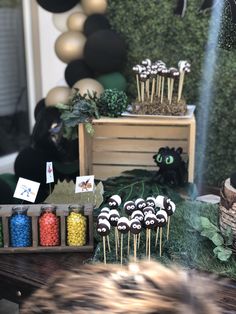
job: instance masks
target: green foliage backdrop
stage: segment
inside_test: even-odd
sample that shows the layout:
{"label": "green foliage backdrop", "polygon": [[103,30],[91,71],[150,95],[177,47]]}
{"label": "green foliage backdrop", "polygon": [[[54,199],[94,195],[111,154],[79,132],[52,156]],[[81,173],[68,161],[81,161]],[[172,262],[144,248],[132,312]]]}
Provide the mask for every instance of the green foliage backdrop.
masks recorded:
{"label": "green foliage backdrop", "polygon": [[[189,104],[196,104],[198,113],[201,105],[199,102],[199,91],[201,87],[201,82],[202,68],[208,35],[208,28],[210,15],[197,14],[201,1],[197,0],[188,1],[188,6],[184,19],[174,15],[173,12],[177,1],[165,0],[109,0],[109,4],[108,17],[113,28],[122,35],[125,40],[127,45],[128,57],[124,73],[128,81],[128,93],[131,98],[135,98],[135,77],[131,70],[133,66],[146,58],[153,60],[161,59],[170,66],[176,66],[179,60],[190,60],[192,65],[191,71],[186,80],[184,88],[184,94]],[[207,152],[201,155],[201,147],[197,146],[197,158],[205,158],[204,182],[211,185],[219,185],[222,180],[229,176],[232,171],[236,171],[236,82],[235,78],[236,68],[236,53],[220,49],[219,56],[216,67],[216,73],[214,83],[214,92],[209,119],[209,128],[207,136]],[[198,128],[198,136],[201,131]]]}

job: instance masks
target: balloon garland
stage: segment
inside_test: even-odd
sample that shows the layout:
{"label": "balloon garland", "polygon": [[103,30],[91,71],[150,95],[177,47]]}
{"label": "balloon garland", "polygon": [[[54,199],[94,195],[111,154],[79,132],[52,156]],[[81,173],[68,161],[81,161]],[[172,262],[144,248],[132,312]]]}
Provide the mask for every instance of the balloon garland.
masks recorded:
{"label": "balloon garland", "polygon": [[87,90],[97,92],[98,96],[106,88],[116,88],[123,91],[126,87],[126,79],[120,72],[125,64],[126,58],[126,47],[122,38],[114,31],[110,29],[110,24],[105,14],[108,6],[107,0],[69,0],[57,0],[49,1],[37,0],[38,4],[44,9],[52,13],[52,20],[54,25],[61,33],[55,43],[55,52],[58,58],[67,65],[65,69],[65,80],[69,87],[56,86],[48,92],[44,102],[48,107],[60,103],[66,103],[71,92],[71,88],[78,87],[81,94],[86,93]]}

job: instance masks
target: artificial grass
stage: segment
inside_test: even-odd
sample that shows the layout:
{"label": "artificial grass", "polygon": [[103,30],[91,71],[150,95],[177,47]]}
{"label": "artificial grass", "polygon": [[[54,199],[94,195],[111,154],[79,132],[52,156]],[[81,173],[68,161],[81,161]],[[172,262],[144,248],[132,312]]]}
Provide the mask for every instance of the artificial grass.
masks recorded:
{"label": "artificial grass", "polygon": [[[185,267],[192,268],[213,273],[231,278],[236,280],[236,261],[234,253],[227,262],[222,262],[214,255],[213,250],[215,246],[208,238],[201,236],[199,232],[194,229],[194,224],[195,218],[200,216],[207,217],[214,225],[218,225],[218,219],[219,215],[218,206],[189,200],[185,200],[177,193],[173,189],[157,185],[153,179],[152,174],[148,178],[143,171],[141,179],[138,175],[135,181],[135,176],[127,177],[123,176],[110,179],[104,182],[105,197],[114,194],[120,194],[124,203],[127,199],[134,199],[139,196],[145,198],[149,196],[165,195],[172,198],[176,203],[176,210],[174,214],[171,218],[170,237],[169,241],[166,240],[166,226],[163,230],[163,255],[160,259],[157,247],[155,250],[155,232],[152,231],[151,247],[152,259],[156,259],[165,264],[174,263]],[[116,260],[115,252],[114,229],[112,227],[110,235],[111,254],[107,252],[107,263],[119,263],[120,259]],[[98,246],[92,262],[103,262],[103,249],[100,236],[96,234],[96,238],[99,242]],[[141,259],[146,258],[145,239],[145,230],[143,230],[141,236],[141,245],[136,257]],[[123,262],[127,262],[127,234],[124,237],[123,258]],[[131,259],[133,252],[133,240],[131,234]],[[120,215],[125,215],[122,209]],[[107,205],[104,202],[103,206]]]}

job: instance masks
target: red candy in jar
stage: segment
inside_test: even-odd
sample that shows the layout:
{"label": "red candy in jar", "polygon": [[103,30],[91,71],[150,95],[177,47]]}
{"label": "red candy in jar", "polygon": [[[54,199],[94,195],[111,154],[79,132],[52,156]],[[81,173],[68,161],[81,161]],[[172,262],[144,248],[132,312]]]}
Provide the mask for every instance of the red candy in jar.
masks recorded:
{"label": "red candy in jar", "polygon": [[59,217],[56,216],[56,207],[52,205],[45,205],[41,207],[41,209],[42,213],[39,219],[39,233],[40,245],[43,246],[56,246],[60,244],[59,237]]}

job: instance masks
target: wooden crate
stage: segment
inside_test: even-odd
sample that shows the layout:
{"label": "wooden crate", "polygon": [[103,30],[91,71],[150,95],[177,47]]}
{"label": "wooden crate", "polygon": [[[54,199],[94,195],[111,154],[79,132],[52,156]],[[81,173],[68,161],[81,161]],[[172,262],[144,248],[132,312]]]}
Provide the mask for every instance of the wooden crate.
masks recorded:
{"label": "wooden crate", "polygon": [[194,115],[192,118],[175,118],[171,119],[161,118],[131,118],[127,117],[113,118],[104,117],[97,120],[93,120],[93,124],[96,134],[92,137],[86,133],[84,124],[79,124],[79,147],[80,175],[90,175],[94,174],[97,179],[105,179],[109,177],[120,175],[124,170],[138,169],[157,170],[157,167],[153,159],[153,155],[158,151],[160,147],[167,146],[176,148],[183,147],[183,158],[188,160],[188,181],[193,183],[194,177],[195,137],[196,127]]}
{"label": "wooden crate", "polygon": [[88,225],[86,238],[87,238],[85,246],[67,246],[66,231],[66,218],[69,213],[68,205],[64,204],[56,205],[56,214],[60,219],[60,246],[47,246],[49,247],[39,245],[39,227],[38,220],[41,213],[41,206],[46,204],[33,205],[24,205],[28,207],[27,215],[31,217],[32,225],[32,247],[10,247],[9,226],[9,219],[12,214],[12,208],[18,205],[1,205],[0,210],[0,218],[2,219],[3,239],[4,246],[0,248],[0,253],[46,253],[51,252],[55,253],[60,252],[92,252],[94,248],[93,225],[93,206],[89,204],[85,205],[83,209],[84,211],[84,215],[87,219],[87,225]]}

